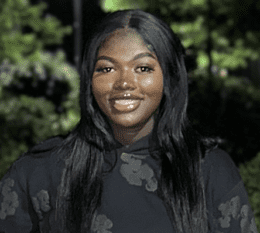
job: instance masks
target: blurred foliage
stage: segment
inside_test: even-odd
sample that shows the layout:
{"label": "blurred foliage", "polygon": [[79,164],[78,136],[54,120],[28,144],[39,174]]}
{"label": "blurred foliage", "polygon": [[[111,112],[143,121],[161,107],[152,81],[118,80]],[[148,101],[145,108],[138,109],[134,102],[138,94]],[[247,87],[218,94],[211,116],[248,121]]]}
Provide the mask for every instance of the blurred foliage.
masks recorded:
{"label": "blurred foliage", "polygon": [[66,61],[65,53],[61,50],[54,52],[47,51],[50,46],[61,44],[64,36],[73,32],[70,26],[63,27],[59,20],[50,15],[43,15],[47,5],[43,3],[33,5],[27,0],[2,0],[0,3],[0,109],[0,125],[1,129],[0,140],[0,178],[5,173],[14,160],[20,155],[25,152],[32,146],[49,137],[60,134],[65,134],[75,126],[79,119],[79,108],[78,104],[79,86],[79,78],[76,69]]}
{"label": "blurred foliage", "polygon": [[190,79],[189,91],[190,95],[188,110],[189,116],[197,130],[204,135],[211,136],[220,136],[225,142],[222,146],[231,156],[236,164],[237,165],[253,158],[260,149],[259,147],[260,129],[260,92],[259,88],[254,86],[247,78],[239,78],[231,76],[230,75],[224,78],[218,74],[209,82],[208,78],[202,75],[194,76]]}
{"label": "blurred foliage", "polygon": [[260,176],[260,169],[259,171],[260,163],[260,153],[258,153],[256,157],[252,160],[248,162],[245,164],[240,165],[239,170],[240,168],[240,173],[243,180],[249,196],[249,200],[252,207],[254,207],[254,213],[256,220],[256,224],[259,232],[260,226],[260,188],[259,184]]}
{"label": "blurred foliage", "polygon": [[71,26],[63,27],[58,19],[50,15],[43,18],[42,16],[47,6],[44,2],[36,5],[31,5],[29,0],[1,0],[0,5],[0,29],[1,33],[0,40],[0,62],[8,58],[11,63],[19,63],[27,61],[32,61],[35,53],[37,53],[45,48],[46,46],[61,43],[64,36],[72,32]]}

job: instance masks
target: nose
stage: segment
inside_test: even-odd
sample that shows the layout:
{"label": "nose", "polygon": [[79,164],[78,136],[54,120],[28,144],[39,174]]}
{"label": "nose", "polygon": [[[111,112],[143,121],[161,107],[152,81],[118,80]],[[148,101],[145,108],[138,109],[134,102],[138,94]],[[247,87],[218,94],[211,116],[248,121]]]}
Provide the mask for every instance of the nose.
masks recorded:
{"label": "nose", "polygon": [[114,89],[117,90],[132,90],[136,89],[136,85],[135,76],[131,70],[132,69],[125,69],[120,72],[119,73],[118,77],[114,85]]}

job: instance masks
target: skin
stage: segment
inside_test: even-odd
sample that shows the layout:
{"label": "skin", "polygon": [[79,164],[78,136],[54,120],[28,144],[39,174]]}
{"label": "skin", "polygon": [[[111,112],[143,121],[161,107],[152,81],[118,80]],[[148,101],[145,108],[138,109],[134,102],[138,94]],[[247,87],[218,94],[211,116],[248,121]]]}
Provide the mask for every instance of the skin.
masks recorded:
{"label": "skin", "polygon": [[[149,50],[139,34],[132,29],[120,29],[110,35],[99,50],[95,67],[92,79],[92,88],[93,94],[100,108],[108,118],[113,129],[115,139],[124,145],[129,145],[149,134],[152,130],[154,126],[154,115],[160,104],[163,93],[163,73],[157,58],[155,54]],[[126,113],[118,112],[114,107],[110,99],[112,95],[119,93],[133,93],[143,98],[139,107],[134,111]],[[141,54],[146,55],[136,57]]]}

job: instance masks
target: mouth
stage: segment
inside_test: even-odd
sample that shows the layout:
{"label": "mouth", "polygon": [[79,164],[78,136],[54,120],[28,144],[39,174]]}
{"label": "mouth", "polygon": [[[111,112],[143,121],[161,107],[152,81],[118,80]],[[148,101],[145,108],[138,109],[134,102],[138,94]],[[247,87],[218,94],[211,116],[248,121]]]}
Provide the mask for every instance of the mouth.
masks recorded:
{"label": "mouth", "polygon": [[111,101],[112,105],[117,111],[122,112],[129,112],[133,111],[137,109],[141,103],[142,100],[140,99],[116,99]]}

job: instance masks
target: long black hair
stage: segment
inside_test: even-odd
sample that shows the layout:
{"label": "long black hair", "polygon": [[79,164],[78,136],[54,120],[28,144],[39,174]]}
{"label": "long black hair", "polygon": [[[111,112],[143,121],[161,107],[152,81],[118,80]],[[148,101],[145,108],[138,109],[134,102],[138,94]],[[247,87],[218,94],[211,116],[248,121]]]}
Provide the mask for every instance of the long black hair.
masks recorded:
{"label": "long black hair", "polygon": [[98,50],[105,39],[117,29],[130,28],[137,32],[148,46],[156,55],[163,71],[164,84],[163,95],[156,118],[150,141],[150,145],[155,143],[160,150],[155,152],[151,150],[151,156],[159,158],[161,165],[161,173],[158,195],[163,201],[176,232],[197,233],[208,233],[208,226],[205,197],[201,169],[201,161],[209,147],[205,140],[193,129],[187,117],[188,92],[186,68],[184,63],[185,51],[178,38],[166,23],[151,14],[138,10],[127,10],[113,13],[108,15],[97,28],[86,46],[82,64],[80,92],[81,120],[75,129],[64,139],[62,144],[57,148],[65,165],[62,175],[57,198],[56,212],[61,228],[61,232],[90,232],[97,208],[101,205],[103,165],[105,160],[104,156],[106,151],[114,150],[116,144],[112,129],[107,117],[100,109],[92,94],[92,78]]}

